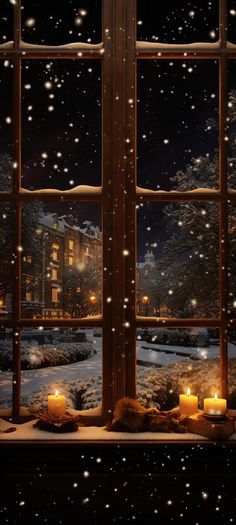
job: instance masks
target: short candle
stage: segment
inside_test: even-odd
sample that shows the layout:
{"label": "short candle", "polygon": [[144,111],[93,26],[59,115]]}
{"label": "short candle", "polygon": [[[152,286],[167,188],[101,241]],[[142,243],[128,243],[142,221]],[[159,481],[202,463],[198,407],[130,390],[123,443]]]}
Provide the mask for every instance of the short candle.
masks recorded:
{"label": "short candle", "polygon": [[216,393],[214,397],[215,398],[208,398],[204,399],[204,413],[207,415],[223,416],[226,414],[227,408],[227,403],[226,399],[220,398],[219,399]]}
{"label": "short candle", "polygon": [[64,414],[66,410],[66,400],[64,395],[59,395],[57,390],[56,390],[54,395],[50,394],[49,396],[48,394],[48,413],[55,416],[60,416]]}
{"label": "short candle", "polygon": [[179,401],[180,413],[186,415],[192,415],[198,412],[198,397],[195,395],[190,395],[190,390],[188,387],[187,392],[187,394],[180,394],[179,397]]}

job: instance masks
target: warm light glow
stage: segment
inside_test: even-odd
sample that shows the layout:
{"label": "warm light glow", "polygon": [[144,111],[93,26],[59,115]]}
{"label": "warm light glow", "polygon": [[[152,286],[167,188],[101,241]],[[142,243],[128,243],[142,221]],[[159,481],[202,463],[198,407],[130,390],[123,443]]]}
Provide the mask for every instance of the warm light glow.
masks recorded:
{"label": "warm light glow", "polygon": [[93,304],[95,304],[97,301],[96,295],[93,293],[92,293],[89,298],[90,302]]}
{"label": "warm light glow", "polygon": [[214,399],[217,400],[218,398],[218,397],[216,393],[215,392]]}
{"label": "warm light glow", "polygon": [[147,304],[151,301],[150,300],[148,295],[143,295],[142,298],[142,302],[143,304]]}
{"label": "warm light glow", "polygon": [[190,388],[187,388],[187,395],[190,396]]}
{"label": "warm light glow", "polygon": [[58,390],[55,391],[55,396],[58,397]]}

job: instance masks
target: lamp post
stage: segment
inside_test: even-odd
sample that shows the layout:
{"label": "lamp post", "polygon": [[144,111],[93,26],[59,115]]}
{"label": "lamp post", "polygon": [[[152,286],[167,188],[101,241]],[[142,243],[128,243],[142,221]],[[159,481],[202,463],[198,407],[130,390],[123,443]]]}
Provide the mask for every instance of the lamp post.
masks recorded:
{"label": "lamp post", "polygon": [[145,306],[145,316],[148,317],[148,306],[150,303],[150,297],[146,294],[144,294],[141,299],[142,304]]}

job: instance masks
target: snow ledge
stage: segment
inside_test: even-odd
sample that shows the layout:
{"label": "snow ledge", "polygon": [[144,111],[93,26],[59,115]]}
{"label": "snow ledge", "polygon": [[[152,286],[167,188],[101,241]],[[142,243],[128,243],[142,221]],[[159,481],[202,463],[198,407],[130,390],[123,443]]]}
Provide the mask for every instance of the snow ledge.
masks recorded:
{"label": "snow ledge", "polygon": [[[203,49],[216,49],[220,48],[220,44],[221,42],[219,39],[217,42],[209,43],[200,42],[185,44],[170,44],[153,42],[139,41],[136,42],[136,48],[139,49],[154,49],[158,50],[165,49],[175,49],[179,50],[192,49],[198,48]],[[236,47],[236,45],[228,43],[228,47]]]}
{"label": "snow ledge", "polygon": [[220,191],[219,189],[209,188],[199,188],[182,192],[177,190],[172,190],[168,191],[164,190],[154,190],[137,186],[136,188],[137,194],[143,194],[141,193],[148,194],[182,194],[205,193],[219,193]]}
{"label": "snow ledge", "polygon": [[53,193],[64,194],[71,194],[75,193],[80,194],[87,194],[85,193],[92,194],[101,194],[102,192],[102,187],[83,185],[79,185],[75,187],[67,190],[61,190],[48,188],[44,189],[34,190],[30,190],[23,188],[22,187],[20,191],[21,193],[40,194],[49,194]]}

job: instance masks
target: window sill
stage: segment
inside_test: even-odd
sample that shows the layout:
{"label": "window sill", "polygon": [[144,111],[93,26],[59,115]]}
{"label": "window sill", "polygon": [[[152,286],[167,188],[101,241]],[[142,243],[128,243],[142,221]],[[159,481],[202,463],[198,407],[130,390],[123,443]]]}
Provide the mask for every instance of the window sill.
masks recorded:
{"label": "window sill", "polygon": [[[16,429],[16,432],[6,433],[0,433],[0,443],[4,443],[29,442],[37,444],[41,443],[58,442],[65,442],[82,443],[87,442],[112,443],[116,442],[123,443],[159,443],[168,442],[169,445],[172,442],[187,443],[195,443],[199,442],[212,443],[208,438],[196,434],[186,433],[182,434],[174,433],[145,432],[135,433],[109,432],[103,427],[94,426],[84,427],[80,427],[77,432],[65,433],[53,433],[34,428],[33,425],[36,420],[32,420],[22,424],[11,424],[0,418],[0,432],[13,425]],[[236,444],[236,432],[226,441]],[[219,441],[219,444],[225,442]]]}

